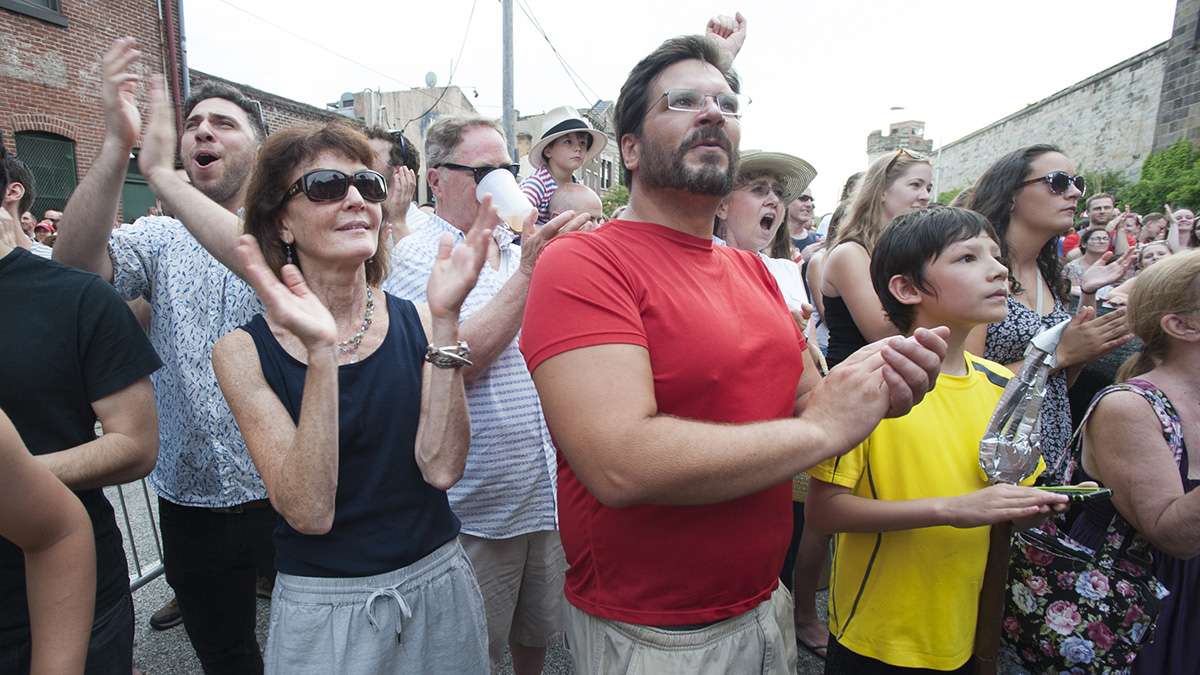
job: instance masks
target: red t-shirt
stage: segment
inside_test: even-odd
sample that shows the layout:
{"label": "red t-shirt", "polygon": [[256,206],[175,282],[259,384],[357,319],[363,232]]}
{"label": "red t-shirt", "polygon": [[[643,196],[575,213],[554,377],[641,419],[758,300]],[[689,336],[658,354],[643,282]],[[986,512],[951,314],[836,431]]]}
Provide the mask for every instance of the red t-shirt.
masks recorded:
{"label": "red t-shirt", "polygon": [[1079,246],[1081,237],[1078,232],[1072,232],[1063,238],[1062,245],[1062,254],[1064,255]]}
{"label": "red t-shirt", "polygon": [[[530,286],[520,343],[531,373],[546,360],[566,351],[603,344],[634,344],[649,350],[657,407],[662,414],[709,422],[743,423],[791,417],[803,363],[804,339],[790,315],[776,283],[758,256],[650,223],[612,221],[593,233],[562,235],[551,242],[540,257]],[[791,482],[720,504],[681,507],[648,505],[620,509],[603,506],[577,478],[561,453],[558,457],[558,497],[561,539],[569,565],[564,589],[569,602],[584,611],[604,618],[647,625],[677,625],[713,622],[742,614],[768,598],[776,586],[791,531]],[[600,401],[595,414],[604,415]]]}

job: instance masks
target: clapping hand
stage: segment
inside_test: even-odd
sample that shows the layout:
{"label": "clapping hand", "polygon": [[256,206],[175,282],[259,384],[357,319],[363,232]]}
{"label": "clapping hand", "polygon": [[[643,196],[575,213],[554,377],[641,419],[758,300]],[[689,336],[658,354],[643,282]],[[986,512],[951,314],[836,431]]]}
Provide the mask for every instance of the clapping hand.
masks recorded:
{"label": "clapping hand", "polygon": [[310,352],[319,349],[333,347],[337,342],[337,328],[334,318],[322,302],[308,287],[302,274],[295,264],[287,264],[283,266],[278,277],[270,270],[254,237],[250,235],[242,235],[239,239],[236,249],[245,277],[263,303],[271,323],[283,328],[297,337]]}
{"label": "clapping hand", "polygon": [[531,275],[537,260],[545,246],[551,239],[559,234],[580,230],[590,223],[590,215],[585,212],[565,211],[541,226],[535,226],[537,214],[536,209],[529,217],[523,227],[524,234],[521,245],[521,268],[524,273]]}
{"label": "clapping hand", "polygon": [[1084,294],[1093,294],[1103,287],[1118,284],[1123,280],[1135,259],[1136,253],[1136,247],[1130,247],[1120,257],[1115,259],[1112,252],[1105,252],[1099,260],[1088,268],[1081,279],[1080,288]]}
{"label": "clapping hand", "polygon": [[1064,331],[1056,351],[1056,361],[1059,369],[1083,364],[1098,358],[1134,338],[1125,322],[1126,310],[1122,307],[1099,317],[1095,317],[1095,311],[1092,307],[1084,306],[1078,309],[1075,315]]}
{"label": "clapping hand", "polygon": [[500,219],[492,206],[491,195],[485,195],[463,243],[455,248],[451,234],[443,234],[439,242],[437,256],[427,285],[426,296],[431,315],[435,318],[457,318],[461,306],[467,295],[474,287],[483,264],[487,258],[493,225]]}
{"label": "clapping hand", "polygon": [[102,63],[102,96],[105,114],[106,136],[120,143],[125,149],[131,148],[136,144],[141,125],[141,116],[136,104],[135,91],[141,76],[131,72],[131,66],[137,62],[142,53],[135,48],[136,41],[132,38],[122,38],[115,41],[103,58]]}
{"label": "clapping hand", "polygon": [[395,166],[392,171],[388,200],[389,204],[389,217],[394,222],[403,222],[415,192],[416,182],[416,174],[406,166]]}
{"label": "clapping hand", "polygon": [[173,176],[176,140],[174,121],[174,110],[166,90],[165,81],[161,75],[154,75],[151,79],[151,93],[150,118],[143,136],[143,143],[137,158],[141,173],[150,179],[160,171]]}

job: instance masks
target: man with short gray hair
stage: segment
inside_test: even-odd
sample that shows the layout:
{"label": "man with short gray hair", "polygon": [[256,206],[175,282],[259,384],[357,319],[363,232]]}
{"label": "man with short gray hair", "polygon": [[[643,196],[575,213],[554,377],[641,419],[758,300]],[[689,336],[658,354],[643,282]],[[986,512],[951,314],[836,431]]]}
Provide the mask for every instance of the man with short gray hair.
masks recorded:
{"label": "man with short gray hair", "polygon": [[493,671],[499,670],[506,644],[512,649],[514,671],[519,675],[541,672],[549,639],[562,631],[564,557],[559,539],[555,504],[556,454],[544,422],[539,399],[516,343],[534,265],[543,247],[558,233],[578,229],[587,219],[569,211],[535,230],[532,217],[525,222],[522,246],[514,243],[514,233],[499,223],[494,213],[483,213],[476,197],[477,183],[494,170],[518,173],[495,121],[479,117],[442,117],[428,130],[426,140],[427,181],[436,198],[436,210],[424,228],[401,240],[393,251],[392,272],[383,289],[402,298],[422,302],[441,239],[449,233],[457,246],[476,220],[483,218],[495,226],[487,262],[461,309],[460,337],[471,346],[473,366],[464,369],[473,435],[463,477],[449,492],[450,504],[462,523],[462,543],[472,561],[484,599]]}

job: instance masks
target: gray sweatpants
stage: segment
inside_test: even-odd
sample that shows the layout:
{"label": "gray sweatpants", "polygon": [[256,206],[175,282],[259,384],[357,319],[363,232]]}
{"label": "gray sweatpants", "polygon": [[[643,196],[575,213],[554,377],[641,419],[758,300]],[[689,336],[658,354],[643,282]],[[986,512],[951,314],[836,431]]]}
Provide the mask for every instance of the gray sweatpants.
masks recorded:
{"label": "gray sweatpants", "polygon": [[486,675],[489,671],[487,632],[483,602],[471,565],[457,538],[405,568],[369,577],[347,578],[304,577],[278,573],[273,594],[265,659],[267,675],[346,673],[352,675],[404,673]]}

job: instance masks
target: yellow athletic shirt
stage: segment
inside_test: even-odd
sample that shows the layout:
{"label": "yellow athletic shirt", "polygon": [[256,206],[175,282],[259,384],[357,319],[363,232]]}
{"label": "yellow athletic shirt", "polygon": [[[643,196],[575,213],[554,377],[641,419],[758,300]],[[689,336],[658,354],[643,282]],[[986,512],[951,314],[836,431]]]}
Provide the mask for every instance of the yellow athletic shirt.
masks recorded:
{"label": "yellow athletic shirt", "polygon": [[[951,670],[961,667],[972,656],[979,598],[989,546],[989,527],[965,529],[943,526],[878,533],[840,533],[836,535],[829,599],[830,630],[839,643],[858,654],[900,667]],[[966,354],[968,374],[964,376],[939,375],[935,388],[903,418],[885,419],[861,445],[844,455],[819,464],[808,472],[813,478],[850,489],[854,495],[864,498],[902,500],[963,495],[988,486],[979,464],[979,444],[1011,372],[999,364]]]}

